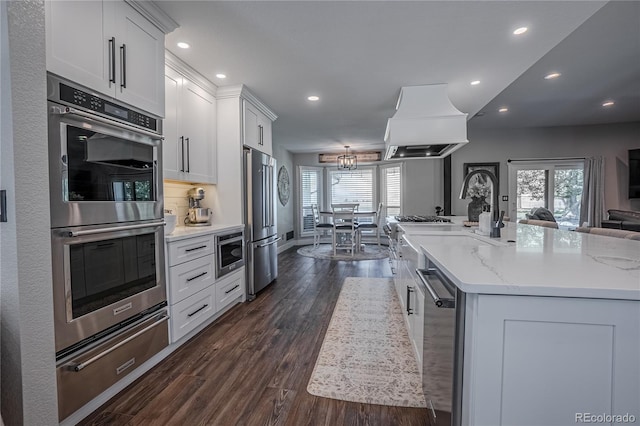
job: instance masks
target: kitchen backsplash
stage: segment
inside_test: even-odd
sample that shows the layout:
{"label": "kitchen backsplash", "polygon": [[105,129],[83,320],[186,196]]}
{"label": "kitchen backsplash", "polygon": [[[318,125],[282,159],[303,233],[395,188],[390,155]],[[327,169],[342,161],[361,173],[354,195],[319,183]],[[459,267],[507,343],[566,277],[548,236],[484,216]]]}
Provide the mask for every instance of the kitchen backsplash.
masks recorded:
{"label": "kitchen backsplash", "polygon": [[214,208],[213,203],[216,198],[216,189],[215,185],[197,184],[193,184],[164,180],[164,209],[173,211],[171,212],[177,215],[177,225],[180,226],[184,225],[184,221],[188,213],[189,204],[187,194],[190,189],[196,187],[202,187],[205,191],[205,197],[201,202],[202,207]]}

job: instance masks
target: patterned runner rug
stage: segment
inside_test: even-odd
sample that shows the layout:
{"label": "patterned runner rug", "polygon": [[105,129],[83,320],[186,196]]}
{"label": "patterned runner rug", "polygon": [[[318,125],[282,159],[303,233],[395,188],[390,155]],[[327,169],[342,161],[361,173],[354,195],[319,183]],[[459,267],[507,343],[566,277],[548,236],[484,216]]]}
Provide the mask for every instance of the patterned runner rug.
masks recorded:
{"label": "patterned runner rug", "polygon": [[307,389],[313,395],[335,399],[373,404],[410,407],[426,407],[418,367],[404,322],[401,308],[392,279],[382,278],[350,278],[345,279]]}

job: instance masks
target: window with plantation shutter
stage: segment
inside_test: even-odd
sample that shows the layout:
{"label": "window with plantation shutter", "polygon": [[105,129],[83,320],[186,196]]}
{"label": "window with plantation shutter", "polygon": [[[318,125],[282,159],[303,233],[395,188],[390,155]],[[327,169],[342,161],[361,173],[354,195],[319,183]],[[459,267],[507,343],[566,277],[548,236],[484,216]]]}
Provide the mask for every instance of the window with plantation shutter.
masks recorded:
{"label": "window with plantation shutter", "polygon": [[300,181],[299,186],[300,190],[301,210],[301,219],[300,228],[302,236],[313,232],[313,217],[311,209],[311,204],[321,205],[322,193],[322,168],[312,167],[300,167]]}
{"label": "window with plantation shutter", "polygon": [[384,207],[382,216],[393,216],[401,214],[402,174],[401,164],[390,166],[385,166],[381,167],[381,196]]}
{"label": "window with plantation shutter", "polygon": [[[358,211],[375,211],[377,207],[375,203],[375,195],[374,168],[359,168],[353,171],[329,170],[330,198],[330,204],[350,203],[359,203]],[[363,218],[358,221],[363,222],[371,221],[371,218]]]}

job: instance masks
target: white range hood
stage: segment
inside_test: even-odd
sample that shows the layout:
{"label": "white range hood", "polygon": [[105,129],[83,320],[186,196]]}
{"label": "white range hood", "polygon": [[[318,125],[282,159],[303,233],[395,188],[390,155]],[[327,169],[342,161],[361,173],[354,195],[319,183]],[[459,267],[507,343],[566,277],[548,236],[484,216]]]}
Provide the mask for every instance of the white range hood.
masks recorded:
{"label": "white range hood", "polygon": [[384,160],[410,158],[441,158],[445,157],[468,142],[467,137],[467,114],[459,111],[449,100],[447,92],[447,84],[433,84],[427,85],[402,87],[394,116],[388,120],[384,139],[386,150]]}

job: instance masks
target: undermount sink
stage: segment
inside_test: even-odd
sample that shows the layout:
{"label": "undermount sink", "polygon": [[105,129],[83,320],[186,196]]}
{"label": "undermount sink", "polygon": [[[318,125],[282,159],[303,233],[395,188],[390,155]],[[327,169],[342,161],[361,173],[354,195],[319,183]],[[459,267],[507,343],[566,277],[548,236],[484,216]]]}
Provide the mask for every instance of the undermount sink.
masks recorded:
{"label": "undermount sink", "polygon": [[473,245],[477,246],[486,245],[501,247],[508,247],[509,244],[498,239],[494,239],[489,237],[476,234],[472,231],[458,231],[444,232],[432,231],[434,232],[424,233],[422,235],[442,236],[443,237],[452,238],[451,242],[456,242],[463,245]]}

